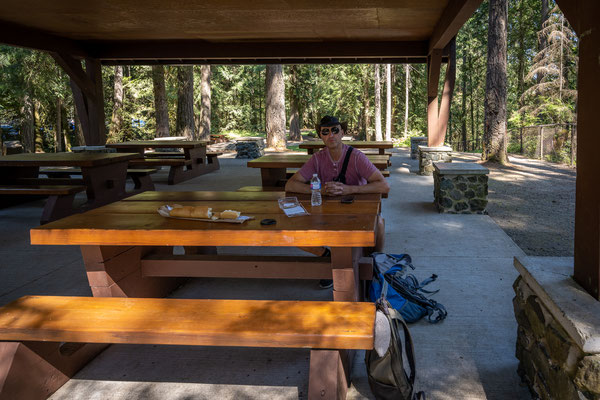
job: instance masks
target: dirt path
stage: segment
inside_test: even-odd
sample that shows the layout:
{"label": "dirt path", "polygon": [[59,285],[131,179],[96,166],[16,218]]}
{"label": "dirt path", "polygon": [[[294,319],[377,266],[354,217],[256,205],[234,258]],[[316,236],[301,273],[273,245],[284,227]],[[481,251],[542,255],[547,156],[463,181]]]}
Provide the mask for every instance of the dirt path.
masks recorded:
{"label": "dirt path", "polygon": [[[511,154],[509,166],[501,166],[496,164],[486,165],[490,170],[488,213],[494,220],[519,246],[527,255],[538,256],[573,256],[576,169],[567,166],[531,159]],[[455,161],[477,161],[479,156],[460,152]]]}

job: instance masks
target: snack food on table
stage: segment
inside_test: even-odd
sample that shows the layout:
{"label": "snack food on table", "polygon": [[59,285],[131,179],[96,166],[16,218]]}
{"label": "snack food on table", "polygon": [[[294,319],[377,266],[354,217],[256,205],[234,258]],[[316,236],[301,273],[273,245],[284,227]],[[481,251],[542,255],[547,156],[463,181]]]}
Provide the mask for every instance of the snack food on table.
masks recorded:
{"label": "snack food on table", "polygon": [[207,218],[211,218],[212,214],[212,208],[204,206],[188,206],[172,205],[173,209],[170,211],[169,215],[173,217],[194,218],[201,218],[205,219]]}
{"label": "snack food on table", "polygon": [[241,212],[233,210],[225,210],[221,212],[219,216],[220,219],[236,219],[240,216]]}

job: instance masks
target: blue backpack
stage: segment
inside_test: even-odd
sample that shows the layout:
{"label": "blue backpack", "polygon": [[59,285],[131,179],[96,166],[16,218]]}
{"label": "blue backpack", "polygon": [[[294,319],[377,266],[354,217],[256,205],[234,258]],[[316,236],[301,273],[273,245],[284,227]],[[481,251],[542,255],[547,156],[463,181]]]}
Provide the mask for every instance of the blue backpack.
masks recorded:
{"label": "blue backpack", "polygon": [[419,283],[415,276],[407,273],[408,268],[414,269],[411,258],[408,254],[397,254],[373,253],[374,267],[374,276],[369,291],[369,299],[375,303],[380,297],[386,298],[392,307],[400,312],[405,321],[409,323],[415,322],[427,315],[429,323],[437,323],[446,318],[447,312],[444,306],[427,297],[439,291],[429,291],[422,288],[438,278],[435,274]]}

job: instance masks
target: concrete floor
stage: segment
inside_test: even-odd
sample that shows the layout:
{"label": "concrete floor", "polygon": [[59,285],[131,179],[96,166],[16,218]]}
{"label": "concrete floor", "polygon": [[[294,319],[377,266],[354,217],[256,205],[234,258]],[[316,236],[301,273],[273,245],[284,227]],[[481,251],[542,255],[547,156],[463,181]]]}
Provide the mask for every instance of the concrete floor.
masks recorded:
{"label": "concrete floor", "polygon": [[[441,215],[432,206],[433,179],[414,174],[418,162],[410,159],[408,151],[402,148],[393,155],[390,181],[392,188],[389,198],[383,201],[383,214],[386,220],[386,252],[407,253],[413,257],[417,277],[423,279],[434,273],[440,277],[432,286],[441,290],[433,298],[445,305],[449,314],[446,320],[436,326],[423,321],[410,325],[415,345],[419,389],[425,391],[428,399],[530,399],[529,392],[521,385],[516,372],[515,344],[517,327],[512,310],[512,284],[518,275],[512,265],[512,257],[525,255],[489,217],[481,215]],[[50,399],[269,399],[305,399],[307,394],[309,350],[295,349],[210,348],[171,346],[112,345],[53,395]],[[0,210],[0,265],[0,305],[27,294],[91,295],[78,248],[73,246],[30,246],[29,229],[38,225],[43,200]],[[318,289],[315,281],[209,279],[194,279],[174,293],[172,297],[326,300],[331,298],[331,291]],[[154,175],[158,190],[234,190],[241,186],[261,184],[259,170],[246,168],[246,160],[237,160],[224,155],[221,170],[175,186],[166,186],[166,170]],[[362,351],[356,357],[348,399],[372,398],[365,373]],[[272,253],[303,254],[299,249],[270,249]],[[226,249],[244,254],[257,249]]]}

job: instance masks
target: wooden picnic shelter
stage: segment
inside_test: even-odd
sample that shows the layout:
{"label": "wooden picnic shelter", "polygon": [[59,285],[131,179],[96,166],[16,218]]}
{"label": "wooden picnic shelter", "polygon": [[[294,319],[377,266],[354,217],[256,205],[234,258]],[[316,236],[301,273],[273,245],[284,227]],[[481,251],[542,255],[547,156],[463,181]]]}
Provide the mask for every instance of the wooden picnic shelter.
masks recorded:
{"label": "wooden picnic shelter", "polygon": [[[354,0],[339,2],[289,1],[251,2],[242,1],[172,2],[130,0],[86,1],[2,0],[2,14],[0,18],[0,43],[48,51],[69,75],[87,145],[103,145],[106,141],[101,65],[138,64],[270,64],[311,63],[428,63],[428,146],[441,146],[444,142],[454,84],[455,64],[454,37],[482,0],[411,0],[395,2],[376,0],[369,2]],[[600,175],[594,157],[600,147],[600,135],[596,133],[595,99],[600,89],[600,21],[600,3],[595,0],[556,0],[580,38],[577,170],[574,279],[597,300],[600,295]],[[89,254],[89,266],[116,255],[117,249],[109,234],[130,231],[130,244],[135,244],[136,231],[145,232],[144,213],[130,219],[138,222],[126,227],[117,214],[108,212],[112,220],[95,213],[99,225],[105,224],[104,233],[95,231],[88,223],[91,217],[80,221],[78,216],[69,217],[71,221],[79,221],[81,230],[95,232],[88,244],[83,236],[69,236],[78,226],[67,226],[54,232],[46,227],[36,231],[37,242],[59,243],[64,233]],[[192,240],[172,229],[173,223],[152,217],[157,230],[166,229],[182,245],[214,245],[211,240]],[[373,216],[368,217],[357,245],[368,246],[374,236]],[[285,227],[300,245],[332,244],[325,239],[304,243],[297,231],[304,227]],[[351,250],[339,249],[330,263],[342,263],[351,257]],[[442,94],[437,93],[442,63],[448,63]],[[327,393],[327,398],[342,398],[346,391],[338,385],[339,393]],[[337,363],[336,359],[329,354],[319,361]],[[263,229],[253,224],[249,233],[258,233]],[[127,201],[122,201],[117,207],[128,208]],[[132,256],[137,260],[146,255],[137,253]],[[74,340],[71,336],[58,340]],[[341,237],[346,234],[341,230],[337,234]],[[318,397],[312,391],[308,397]]]}

